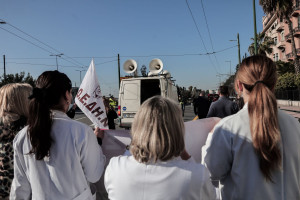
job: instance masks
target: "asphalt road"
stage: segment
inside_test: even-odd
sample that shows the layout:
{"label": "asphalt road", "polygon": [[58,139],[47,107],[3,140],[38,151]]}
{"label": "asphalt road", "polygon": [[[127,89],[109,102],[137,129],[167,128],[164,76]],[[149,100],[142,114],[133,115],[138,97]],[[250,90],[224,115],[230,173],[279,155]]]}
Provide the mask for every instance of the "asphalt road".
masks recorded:
{"label": "asphalt road", "polygon": [[[191,105],[187,105],[185,108],[184,117],[183,117],[185,122],[188,121],[192,121],[195,117],[195,115],[193,111],[193,107]],[[80,112],[76,112],[74,119],[74,120],[79,121],[88,125],[92,127],[94,126],[92,122],[86,117],[84,113]],[[118,130],[122,130],[122,128],[119,128],[116,124],[116,129]]]}

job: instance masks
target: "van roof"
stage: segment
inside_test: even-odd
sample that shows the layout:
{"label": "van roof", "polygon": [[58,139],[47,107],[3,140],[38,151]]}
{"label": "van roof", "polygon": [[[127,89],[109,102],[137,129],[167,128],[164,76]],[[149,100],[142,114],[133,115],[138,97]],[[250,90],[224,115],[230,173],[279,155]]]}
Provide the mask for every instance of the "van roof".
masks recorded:
{"label": "van roof", "polygon": [[123,81],[138,80],[149,79],[165,79],[165,77],[163,76],[155,76],[151,77],[136,77],[124,79],[121,80]]}

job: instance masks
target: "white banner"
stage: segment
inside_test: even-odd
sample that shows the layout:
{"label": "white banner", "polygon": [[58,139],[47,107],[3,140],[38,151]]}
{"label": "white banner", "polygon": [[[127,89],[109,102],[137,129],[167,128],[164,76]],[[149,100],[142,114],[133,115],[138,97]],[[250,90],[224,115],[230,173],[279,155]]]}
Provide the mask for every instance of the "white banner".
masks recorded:
{"label": "white banner", "polygon": [[88,70],[81,84],[77,94],[75,98],[75,102],[77,105],[90,120],[97,126],[102,129],[108,129],[108,122],[106,113],[102,97],[102,95],[99,82],[96,74],[94,64],[94,60],[92,60]]}

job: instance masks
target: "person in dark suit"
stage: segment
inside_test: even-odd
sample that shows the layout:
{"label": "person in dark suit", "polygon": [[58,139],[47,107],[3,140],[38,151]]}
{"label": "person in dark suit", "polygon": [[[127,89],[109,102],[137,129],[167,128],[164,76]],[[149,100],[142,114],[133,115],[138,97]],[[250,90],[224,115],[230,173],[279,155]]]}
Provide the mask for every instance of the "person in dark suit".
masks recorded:
{"label": "person in dark suit", "polygon": [[237,113],[239,109],[236,103],[232,101],[228,98],[229,94],[228,86],[220,86],[219,90],[220,98],[216,101],[212,103],[210,107],[208,112],[207,117],[216,117],[223,118],[233,114]]}
{"label": "person in dark suit", "polygon": [[194,113],[199,116],[198,117],[199,119],[206,118],[207,115],[210,107],[210,101],[205,96],[205,92],[203,91],[201,91],[200,94],[196,100],[195,98],[194,105]]}

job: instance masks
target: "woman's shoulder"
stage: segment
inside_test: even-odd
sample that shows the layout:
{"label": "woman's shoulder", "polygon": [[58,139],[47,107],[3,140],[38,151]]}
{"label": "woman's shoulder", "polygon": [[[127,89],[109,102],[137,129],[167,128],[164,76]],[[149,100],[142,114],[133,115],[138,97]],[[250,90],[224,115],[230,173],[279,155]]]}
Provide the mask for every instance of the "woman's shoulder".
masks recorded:
{"label": "woman's shoulder", "polygon": [[21,147],[24,142],[24,140],[28,139],[27,138],[27,134],[28,126],[26,126],[18,132],[13,141],[14,147],[17,148],[17,147]]}

